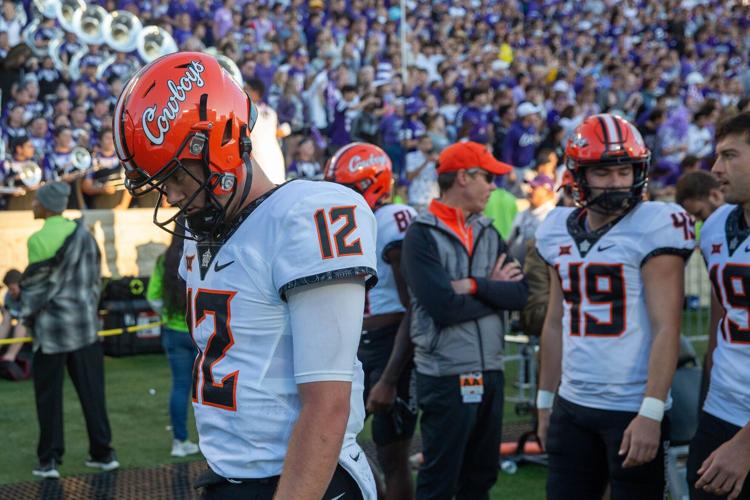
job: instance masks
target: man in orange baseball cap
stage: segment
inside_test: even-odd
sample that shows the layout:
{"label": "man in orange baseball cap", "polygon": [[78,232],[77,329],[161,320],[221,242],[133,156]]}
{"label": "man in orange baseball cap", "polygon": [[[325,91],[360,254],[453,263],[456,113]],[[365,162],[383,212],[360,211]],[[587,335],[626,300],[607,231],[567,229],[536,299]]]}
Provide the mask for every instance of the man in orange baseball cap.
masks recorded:
{"label": "man in orange baseball cap", "polygon": [[[464,218],[470,214],[482,212],[492,192],[495,188],[495,176],[507,174],[513,170],[511,166],[495,159],[485,146],[475,142],[468,141],[453,144],[444,149],[439,156],[437,169],[441,198],[437,205],[446,204],[462,210]],[[434,213],[432,203],[429,210]]]}
{"label": "man in orange baseball cap", "polygon": [[[489,219],[481,214],[494,187],[494,176],[511,172],[511,167],[494,159],[483,145],[473,142],[461,142],[447,147],[439,156],[437,169],[440,198],[431,200],[427,213],[419,215],[408,228],[402,246],[401,268],[411,293],[409,332],[413,344],[418,403],[422,413],[420,424],[425,461],[417,478],[417,498],[488,498],[489,491],[496,482],[503,412],[503,336],[507,328],[500,318],[502,311],[523,309],[529,291],[518,263],[509,258],[508,247]],[[398,332],[396,344],[404,333]]]}
{"label": "man in orange baseball cap", "polygon": [[445,148],[441,153],[439,157],[438,174],[463,170],[480,169],[496,175],[503,175],[512,171],[512,166],[495,159],[485,146],[479,143],[470,141],[466,141],[453,144]]}

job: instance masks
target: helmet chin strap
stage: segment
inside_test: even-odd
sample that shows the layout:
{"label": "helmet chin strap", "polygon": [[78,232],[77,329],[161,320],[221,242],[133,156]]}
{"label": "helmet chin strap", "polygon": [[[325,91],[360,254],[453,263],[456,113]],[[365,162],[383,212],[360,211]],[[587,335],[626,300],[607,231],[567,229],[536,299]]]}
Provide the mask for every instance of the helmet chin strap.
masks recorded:
{"label": "helmet chin strap", "polygon": [[[241,193],[238,193],[238,186],[235,178],[234,181],[234,188],[227,203],[222,207],[216,207],[220,212],[212,224],[209,234],[209,236],[216,238],[220,238],[231,228],[233,219],[238,214],[252,187],[253,175],[253,168],[249,153],[251,151],[250,138],[242,139],[242,153],[243,165],[245,169],[245,179]],[[216,175],[217,182],[223,182],[226,175],[230,175],[234,178],[233,174]],[[214,200],[216,199],[209,193],[209,199]],[[234,200],[236,200],[236,205],[232,206]]]}
{"label": "helmet chin strap", "polygon": [[[241,194],[237,201],[237,206],[233,208],[230,217],[234,217],[240,210],[243,203],[247,198],[252,186],[253,178],[253,166],[249,154],[251,150],[251,143],[249,138],[243,138],[241,144],[242,144],[241,151],[242,151],[241,156],[243,160],[243,164],[245,169],[245,179]],[[236,185],[234,191],[236,194]]]}
{"label": "helmet chin strap", "polygon": [[228,208],[232,200],[236,199],[236,204],[230,208],[225,215],[225,223],[230,224],[232,219],[241,211],[243,203],[247,198],[252,186],[253,172],[251,159],[247,153],[242,154],[243,164],[245,171],[245,179],[241,193],[237,196],[237,184],[232,192],[232,197],[227,205]]}
{"label": "helmet chin strap", "polygon": [[228,215],[227,210],[237,196],[238,190],[236,179],[234,179],[234,187],[227,203],[222,206],[212,192],[214,187],[227,180],[225,176],[233,174],[210,174],[208,166],[204,165],[207,181],[202,188],[206,193],[207,205],[202,209],[190,217],[186,217],[191,231],[199,242],[210,237],[218,237],[230,223],[230,219],[237,213],[239,208],[247,197],[251,189],[253,178],[252,162],[249,155],[252,149],[251,139],[243,133],[240,142],[240,149],[246,174],[242,192],[237,201],[238,205],[232,209],[232,213]]}

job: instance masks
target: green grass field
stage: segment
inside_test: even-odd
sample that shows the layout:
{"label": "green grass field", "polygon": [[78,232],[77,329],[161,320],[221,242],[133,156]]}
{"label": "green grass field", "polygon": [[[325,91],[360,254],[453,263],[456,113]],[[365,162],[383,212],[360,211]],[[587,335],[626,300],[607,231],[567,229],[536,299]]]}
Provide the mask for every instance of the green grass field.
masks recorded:
{"label": "green grass field", "polygon": [[[170,458],[171,435],[167,405],[171,375],[164,355],[142,355],[122,358],[106,358],[106,394],[113,435],[113,442],[123,468],[142,468],[188,460]],[[33,387],[30,381],[15,383],[0,380],[0,398],[4,401],[6,410],[0,413],[0,427],[3,431],[5,442],[0,449],[0,485],[34,480],[31,471],[36,464],[36,445],[38,430],[34,404]],[[66,378],[64,408],[66,453],[60,471],[64,477],[92,472],[83,463],[87,456],[87,438],[81,409],[70,381]],[[516,474],[510,475],[501,472],[493,493],[493,499],[507,498],[527,500],[544,498],[546,470],[543,466],[522,465]],[[506,395],[515,395],[514,385],[517,375],[517,365],[509,364],[506,369]],[[705,332],[705,314],[687,312],[685,322],[700,323],[693,333]],[[516,415],[513,404],[506,403],[505,423],[529,421],[529,417]],[[693,344],[701,358],[705,349],[705,342]],[[194,423],[190,412],[191,439],[197,440]],[[367,426],[361,437],[365,440],[370,438]]]}
{"label": "green grass field", "polygon": [[[171,376],[166,359],[163,355],[142,355],[122,358],[106,358],[106,393],[114,445],[123,468],[142,468],[188,460],[170,458],[171,436],[167,404]],[[5,442],[0,449],[0,485],[35,480],[30,471],[36,464],[36,448],[38,429],[31,381],[12,383],[0,379],[0,397],[5,403],[6,410],[0,413],[0,427],[3,431]],[[64,407],[66,453],[60,471],[63,477],[92,472],[83,463],[87,456],[88,443],[83,416],[73,386],[66,376]],[[524,465],[513,475],[501,474],[492,498],[542,499],[546,470],[540,466]],[[508,404],[507,421],[518,421],[519,417],[514,415],[512,406]],[[192,440],[198,439],[191,413],[190,430]],[[369,429],[365,428],[362,438],[369,439]],[[155,394],[150,394],[150,389],[155,389]]]}

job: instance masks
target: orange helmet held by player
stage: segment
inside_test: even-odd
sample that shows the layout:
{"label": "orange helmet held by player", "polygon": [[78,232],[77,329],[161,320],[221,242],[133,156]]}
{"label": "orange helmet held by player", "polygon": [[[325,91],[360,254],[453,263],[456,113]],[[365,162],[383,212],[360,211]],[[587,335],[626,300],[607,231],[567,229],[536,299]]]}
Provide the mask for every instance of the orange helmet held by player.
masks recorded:
{"label": "orange helmet held by player", "polygon": [[379,147],[370,143],[357,142],[341,147],[326,164],[324,175],[326,180],[342,184],[350,187],[361,194],[372,209],[385,203],[391,191],[392,183],[392,164],[388,155]]}
{"label": "orange helmet held by player", "polygon": [[[566,159],[566,166],[573,176],[573,193],[577,203],[590,209],[605,213],[614,213],[629,209],[641,200],[646,186],[651,154],[646,146],[640,133],[633,124],[616,115],[605,113],[588,117],[577,127],[568,141],[565,151]],[[585,170],[592,167],[622,166],[631,165],[633,169],[634,184],[627,188],[597,188],[601,193],[593,197],[591,189],[586,179]]]}
{"label": "orange helmet held by player", "polygon": [[[161,194],[155,210],[154,222],[164,229],[181,215],[185,215],[192,235],[197,239],[203,239],[224,223],[226,207],[237,196],[246,196],[252,181],[252,170],[249,158],[251,147],[250,135],[257,117],[257,110],[241,87],[214,57],[202,53],[180,52],[164,56],[147,65],[131,78],[119,98],[115,109],[113,130],[117,155],[123,164],[126,177],[125,185],[132,195],[138,196],[157,189]],[[163,185],[166,180],[180,170],[191,176],[184,164],[184,160],[197,160],[203,164],[205,176],[200,186],[184,204],[176,215],[164,221],[158,221],[158,212],[164,192]],[[205,207],[188,215],[189,205],[202,193],[206,194]],[[222,206],[217,197],[228,195],[230,200]],[[237,194],[238,186],[243,186],[242,193]]]}

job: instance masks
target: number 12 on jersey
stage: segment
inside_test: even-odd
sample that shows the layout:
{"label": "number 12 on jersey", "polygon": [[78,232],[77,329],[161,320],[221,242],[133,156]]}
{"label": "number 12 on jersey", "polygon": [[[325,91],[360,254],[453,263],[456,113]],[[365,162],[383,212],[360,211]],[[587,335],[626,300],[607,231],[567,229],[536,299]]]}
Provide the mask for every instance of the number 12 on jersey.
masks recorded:
{"label": "number 12 on jersey", "polygon": [[[199,289],[194,294],[192,289],[187,290],[187,318],[191,333],[195,339],[194,329],[200,325],[209,315],[213,317],[213,330],[206,342],[204,349],[199,351],[194,363],[193,372],[192,398],[193,402],[231,411],[237,411],[236,393],[239,370],[233,371],[219,381],[215,380],[213,370],[214,366],[221,361],[234,344],[234,340],[230,325],[231,312],[230,303],[236,292]],[[202,374],[202,384],[200,384],[199,374]]]}
{"label": "number 12 on jersey", "polygon": [[[347,239],[357,228],[355,213],[356,206],[345,206],[333,207],[327,212],[323,209],[316,210],[313,217],[316,226],[320,247],[321,257],[324,259],[330,259],[336,256],[340,257],[347,256],[362,255],[362,248],[360,239],[358,238],[352,242],[347,243]],[[334,234],[335,252],[331,239],[331,228],[341,219],[345,220],[343,224]]]}
{"label": "number 12 on jersey", "polygon": [[[562,285],[564,301],[568,304],[570,312],[570,336],[620,336],[626,329],[626,291],[623,268],[623,264],[593,263],[572,262],[568,264],[568,287]],[[609,321],[604,321],[586,312],[586,309],[602,309],[609,309]],[[584,299],[588,306],[581,314]],[[558,275],[560,277],[560,265],[555,265]]]}

